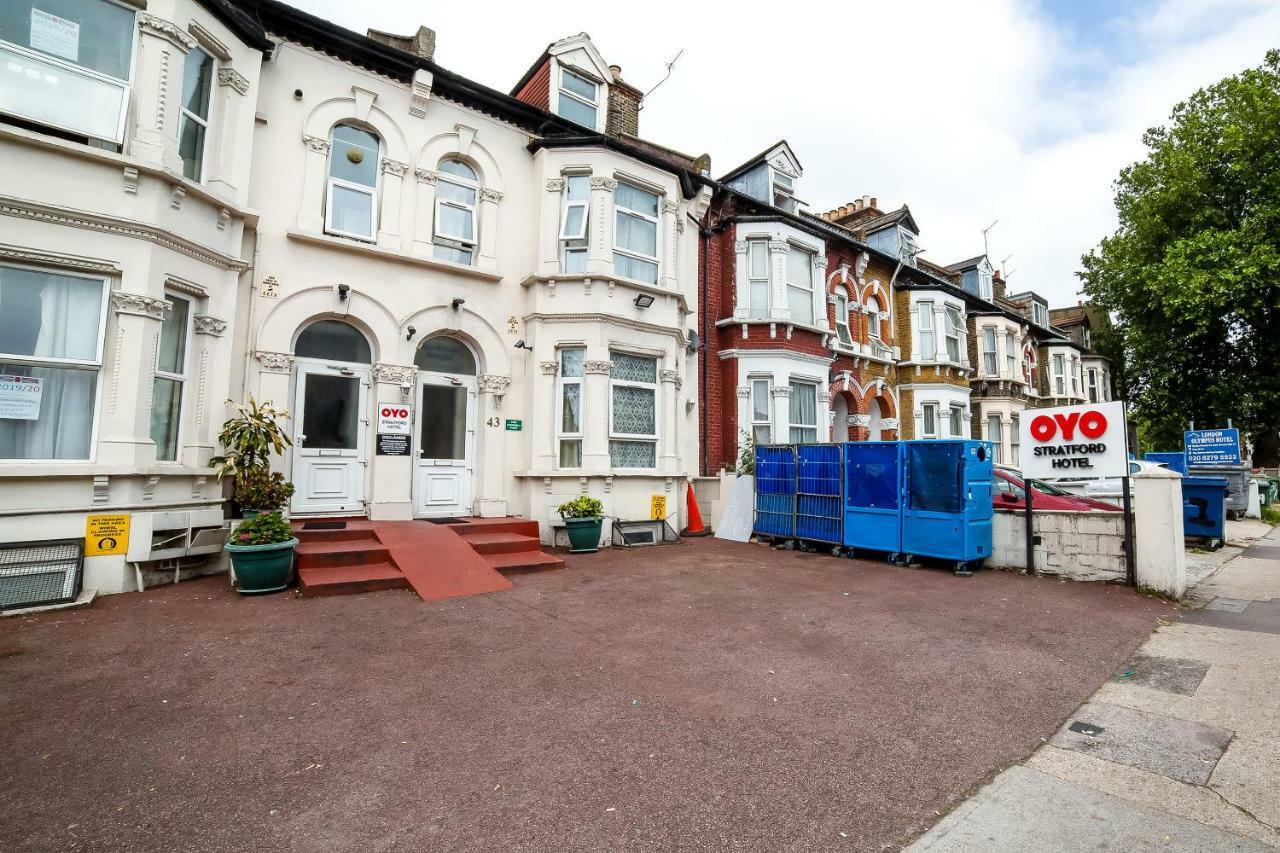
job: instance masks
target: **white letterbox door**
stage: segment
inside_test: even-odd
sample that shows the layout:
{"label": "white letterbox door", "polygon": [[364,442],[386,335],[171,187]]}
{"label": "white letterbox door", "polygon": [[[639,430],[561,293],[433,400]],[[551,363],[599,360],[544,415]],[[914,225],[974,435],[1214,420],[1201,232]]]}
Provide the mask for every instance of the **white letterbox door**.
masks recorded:
{"label": "white letterbox door", "polygon": [[367,368],[299,362],[297,369],[294,418],[293,480],[295,487],[290,509],[296,514],[332,514],[363,513],[365,509],[365,485],[367,464],[368,400],[370,377]]}
{"label": "white letterbox door", "polygon": [[471,511],[476,427],[476,384],[474,379],[419,373],[417,381],[417,409],[416,413],[414,498],[416,514],[421,517],[468,515]]}

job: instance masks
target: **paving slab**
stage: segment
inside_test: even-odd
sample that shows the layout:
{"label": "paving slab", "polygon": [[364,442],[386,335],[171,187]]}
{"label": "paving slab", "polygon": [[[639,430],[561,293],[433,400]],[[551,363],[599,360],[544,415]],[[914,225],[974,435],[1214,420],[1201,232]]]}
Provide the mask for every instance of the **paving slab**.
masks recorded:
{"label": "paving slab", "polygon": [[1205,605],[1205,609],[1210,610],[1237,613],[1242,612],[1252,601],[1248,599],[1238,599],[1220,596],[1216,596]]}
{"label": "paving slab", "polygon": [[1182,695],[1194,695],[1209,669],[1209,664],[1191,659],[1165,657],[1140,653],[1133,656],[1117,673],[1114,680],[1139,685]]}
{"label": "paving slab", "polygon": [[1275,853],[1272,846],[1154,808],[1146,807],[1022,766],[1007,769],[991,784],[940,822],[907,850],[957,853],[1024,853],[1028,851],[1161,851],[1165,853],[1206,853],[1210,851],[1238,851],[1242,853]]}

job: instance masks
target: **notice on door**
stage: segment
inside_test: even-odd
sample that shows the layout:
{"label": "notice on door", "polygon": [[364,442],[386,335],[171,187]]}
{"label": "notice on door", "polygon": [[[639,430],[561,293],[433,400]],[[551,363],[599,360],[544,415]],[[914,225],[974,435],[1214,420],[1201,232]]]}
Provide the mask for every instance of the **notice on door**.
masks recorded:
{"label": "notice on door", "polygon": [[42,378],[12,375],[0,375],[0,419],[21,420],[38,420],[41,405],[43,382]]}
{"label": "notice on door", "polygon": [[377,433],[376,455],[383,456],[410,456],[410,439],[408,435]]}
{"label": "notice on door", "polygon": [[114,514],[112,515],[91,515],[86,517],[85,556],[93,556],[125,554],[128,548],[130,523],[130,514]]}
{"label": "notice on door", "polygon": [[78,52],[80,24],[33,7],[31,11],[30,30],[30,47],[74,61],[78,61]]}

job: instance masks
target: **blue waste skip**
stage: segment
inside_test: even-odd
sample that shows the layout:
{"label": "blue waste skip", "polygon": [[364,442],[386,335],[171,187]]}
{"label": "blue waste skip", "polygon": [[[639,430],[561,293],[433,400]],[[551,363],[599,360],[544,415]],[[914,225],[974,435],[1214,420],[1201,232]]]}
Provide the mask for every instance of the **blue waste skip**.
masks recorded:
{"label": "blue waste skip", "polygon": [[1166,465],[1169,469],[1178,473],[1185,477],[1187,473],[1186,453],[1180,452],[1148,452],[1143,455],[1145,460],[1160,464]]}
{"label": "blue waste skip", "polygon": [[957,572],[966,573],[972,564],[980,563],[991,555],[993,506],[991,493],[993,468],[990,443],[976,440],[925,440],[903,442],[903,462],[902,553],[955,561]]}
{"label": "blue waste skip", "polygon": [[755,517],[753,529],[754,533],[771,537],[790,538],[796,535],[796,508],[797,472],[795,447],[790,445],[769,445],[755,447]]}
{"label": "blue waste skip", "polygon": [[1206,540],[1210,547],[1215,549],[1221,547],[1225,540],[1226,503],[1229,485],[1224,477],[1194,477],[1183,477],[1182,486],[1184,521],[1184,537]]}
{"label": "blue waste skip", "polygon": [[843,444],[802,444],[796,446],[797,481],[795,534],[797,539],[840,545],[843,539],[843,478],[842,474]]}
{"label": "blue waste skip", "polygon": [[901,446],[898,442],[849,442],[844,445],[845,478],[843,544],[847,547],[886,552],[893,560],[902,549],[901,501],[902,497]]}

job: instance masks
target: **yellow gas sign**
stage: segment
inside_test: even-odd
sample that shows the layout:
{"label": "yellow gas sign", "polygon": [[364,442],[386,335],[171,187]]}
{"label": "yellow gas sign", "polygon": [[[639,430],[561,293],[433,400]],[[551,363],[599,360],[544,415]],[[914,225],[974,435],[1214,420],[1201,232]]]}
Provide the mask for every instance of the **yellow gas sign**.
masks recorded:
{"label": "yellow gas sign", "polygon": [[125,554],[128,548],[130,521],[130,514],[115,514],[111,515],[92,515],[86,517],[85,556]]}
{"label": "yellow gas sign", "polygon": [[667,514],[666,507],[666,495],[651,495],[651,520],[664,520]]}

